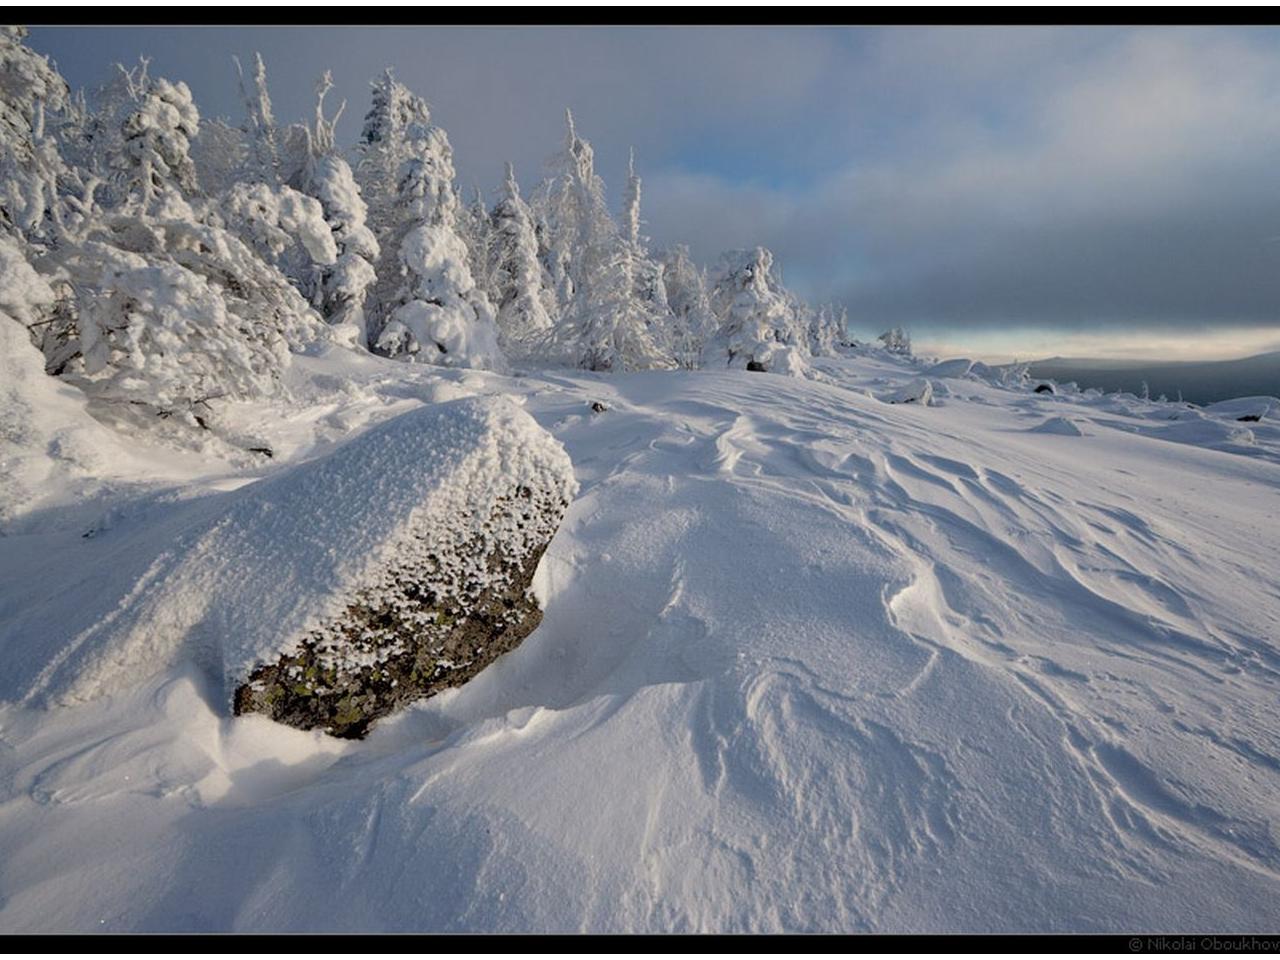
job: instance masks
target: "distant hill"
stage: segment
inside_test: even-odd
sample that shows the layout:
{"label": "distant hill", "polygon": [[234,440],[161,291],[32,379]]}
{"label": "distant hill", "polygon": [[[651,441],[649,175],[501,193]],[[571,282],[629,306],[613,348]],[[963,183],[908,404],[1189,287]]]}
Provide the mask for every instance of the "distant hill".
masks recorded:
{"label": "distant hill", "polygon": [[1061,382],[1074,381],[1082,388],[1098,388],[1108,392],[1123,391],[1142,394],[1144,382],[1152,397],[1163,395],[1175,400],[1180,394],[1183,400],[1203,404],[1236,397],[1261,395],[1280,396],[1280,350],[1237,360],[1162,362],[1057,357],[1032,363],[1030,369],[1032,376]]}

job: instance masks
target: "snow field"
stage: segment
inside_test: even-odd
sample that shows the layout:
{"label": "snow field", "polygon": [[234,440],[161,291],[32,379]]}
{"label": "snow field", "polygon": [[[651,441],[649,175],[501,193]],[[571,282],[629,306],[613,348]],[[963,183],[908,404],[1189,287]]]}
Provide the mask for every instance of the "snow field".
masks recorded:
{"label": "snow field", "polygon": [[[733,371],[600,376],[560,370],[516,376],[413,368],[334,355],[298,361],[315,395],[265,429],[291,463],[323,453],[335,436],[453,396],[511,391],[568,452],[581,489],[539,569],[543,625],[465,687],[428,700],[351,745],[219,711],[209,670],[183,660],[138,686],[74,707],[0,706],[0,930],[1046,930],[1271,929],[1279,918],[1280,860],[1274,798],[1280,785],[1277,703],[1277,448],[1264,418],[1249,444],[1218,450],[1160,437],[1160,405],[1001,388],[977,378],[950,378],[941,405],[887,404],[875,398],[920,377],[917,367],[879,354],[813,360],[812,380]],[[117,491],[112,523],[92,539],[54,516],[0,542],[5,622],[52,608],[51,570],[75,587],[84,622],[102,617],[93,600],[133,576],[125,564],[99,567],[108,542],[166,543],[166,518],[196,510],[238,474],[215,467],[182,501]],[[1030,430],[1059,415],[1081,426],[1081,437]],[[326,363],[343,388],[323,387]]]}

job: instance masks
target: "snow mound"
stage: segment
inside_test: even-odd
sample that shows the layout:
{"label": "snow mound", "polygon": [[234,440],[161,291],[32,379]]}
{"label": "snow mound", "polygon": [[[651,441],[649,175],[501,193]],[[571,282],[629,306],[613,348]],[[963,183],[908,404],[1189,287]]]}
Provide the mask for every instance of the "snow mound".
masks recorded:
{"label": "snow mound", "polygon": [[1078,437],[1084,435],[1076,422],[1070,418],[1062,416],[1056,416],[1048,419],[1035,427],[1031,428],[1029,432],[1036,433]]}
{"label": "snow mound", "polygon": [[[189,657],[229,685],[258,665],[290,652],[303,635],[324,635],[356,596],[388,592],[406,568],[428,566],[439,589],[460,593],[491,578],[490,570],[464,568],[452,548],[467,542],[498,540],[507,559],[518,559],[549,538],[577,488],[565,450],[514,402],[503,398],[470,398],[411,411],[372,429],[328,455],[231,494],[226,509],[205,516],[163,551],[111,613],[76,637],[46,638],[63,651],[41,674],[28,695],[72,701],[89,699],[134,683]],[[535,509],[533,524],[495,521],[495,503],[523,488],[533,492],[533,500],[562,505],[549,520]]]}
{"label": "snow mound", "polygon": [[915,403],[925,407],[931,405],[934,391],[933,386],[928,379],[921,378],[909,382],[903,386],[882,396],[884,402],[892,404],[904,404]]}
{"label": "snow mound", "polygon": [[1162,440],[1205,447],[1212,449],[1230,449],[1242,446],[1252,446],[1255,441],[1254,433],[1248,428],[1231,423],[1207,418],[1174,422],[1162,427],[1149,431],[1147,435]]}
{"label": "snow mound", "polygon": [[969,375],[975,377],[991,382],[999,382],[1000,378],[998,372],[988,365],[980,361],[973,362],[969,370]]}
{"label": "snow mound", "polygon": [[1204,412],[1214,416],[1228,418],[1239,421],[1258,421],[1280,417],[1280,399],[1267,396],[1256,396],[1231,399],[1210,404],[1203,408]]}
{"label": "snow mound", "polygon": [[974,367],[974,361],[966,358],[957,358],[938,362],[924,372],[929,376],[940,378],[960,378],[968,376]]}

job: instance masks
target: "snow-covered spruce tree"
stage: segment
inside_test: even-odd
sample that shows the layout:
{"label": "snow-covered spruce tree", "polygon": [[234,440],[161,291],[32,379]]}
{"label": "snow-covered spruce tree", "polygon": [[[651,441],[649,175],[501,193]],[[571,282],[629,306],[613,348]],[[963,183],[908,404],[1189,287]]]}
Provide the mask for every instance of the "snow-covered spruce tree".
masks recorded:
{"label": "snow-covered spruce tree", "polygon": [[249,155],[244,131],[222,119],[212,119],[202,118],[196,138],[191,142],[191,155],[197,171],[197,179],[203,190],[213,196],[224,193],[242,179]]}
{"label": "snow-covered spruce tree", "polygon": [[834,314],[834,343],[835,347],[855,345],[849,334],[848,323],[848,309],[843,305],[837,305]]}
{"label": "snow-covered spruce tree", "polygon": [[629,153],[628,168],[628,180],[624,203],[623,229],[631,255],[630,269],[634,293],[640,309],[644,311],[646,324],[653,342],[664,355],[675,361],[675,351],[671,311],[666,295],[662,264],[649,256],[647,248],[648,238],[640,235],[641,221],[640,213],[642,182],[635,169],[633,148]]}
{"label": "snow-covered spruce tree", "polygon": [[793,302],[785,293],[773,272],[773,256],[766,248],[758,247],[753,250],[730,251],[722,256],[710,297],[713,310],[719,319],[719,329],[708,341],[703,352],[703,366],[711,369],[732,368],[800,375],[805,367],[805,341],[807,332],[799,330]]}
{"label": "snow-covered spruce tree", "polygon": [[[504,368],[491,306],[475,282],[469,267],[469,251],[458,230],[459,204],[455,189],[451,148],[444,130],[432,124],[426,103],[395,81],[388,70],[374,85],[374,107],[370,112],[362,139],[362,167],[378,203],[382,255],[377,274],[370,338],[374,347],[390,356],[443,365],[495,369]],[[387,175],[390,164],[397,162],[394,199],[389,201]]]}
{"label": "snow-covered spruce tree", "polygon": [[705,273],[694,264],[685,245],[678,245],[660,254],[663,270],[662,279],[667,303],[671,313],[672,344],[676,359],[681,367],[692,369],[698,367],[703,346],[717,328],[717,321],[711,307],[707,289]]}
{"label": "snow-covered spruce tree", "polygon": [[336,250],[336,257],[321,272],[311,298],[326,321],[334,326],[337,338],[367,348],[366,299],[375,279],[374,263],[379,255],[379,245],[371,229],[366,225],[367,208],[350,167],[337,150],[335,134],[336,125],[345,103],[330,120],[324,116],[324,98],[332,86],[331,74],[326,70],[317,85],[317,99],[313,125],[295,124],[288,129],[282,172],[288,186],[317,201]]}
{"label": "snow-covered spruce tree", "polygon": [[877,339],[884,345],[884,349],[890,353],[908,357],[912,356],[912,347],[910,335],[900,327],[895,327],[881,334]]}
{"label": "snow-covered spruce tree", "polygon": [[490,248],[492,241],[489,211],[486,206],[479,185],[474,185],[471,202],[460,207],[457,226],[457,230],[468,250],[468,268],[477,287],[493,305],[495,298],[490,271]]}
{"label": "snow-covered spruce tree", "polygon": [[532,208],[540,227],[540,251],[556,300],[553,313],[562,318],[566,316],[575,293],[575,284],[580,271],[577,256],[617,231],[605,202],[603,182],[594,170],[594,153],[589,143],[578,137],[571,111],[566,109],[566,136],[563,148],[548,161],[549,175],[534,194]]}
{"label": "snow-covered spruce tree", "polygon": [[135,68],[116,65],[117,74],[100,92],[93,112],[107,124],[96,139],[95,154],[102,162],[112,190],[107,203],[119,213],[161,219],[195,219],[189,200],[198,192],[195,166],[191,156],[191,142],[198,132],[199,114],[186,83],[150,76],[148,59],[143,58]]}
{"label": "snow-covered spruce tree", "polygon": [[[204,219],[211,224],[226,227],[258,253],[260,257],[280,270],[311,304],[323,309],[325,280],[334,272],[338,251],[332,227],[325,217],[321,201],[281,181],[282,169],[277,128],[274,121],[263,60],[256,55],[252,88],[248,87],[238,60],[236,66],[246,114],[242,129],[243,139],[242,164],[233,181],[208,205]],[[298,169],[306,165],[311,148],[305,142],[294,159]],[[318,116],[317,125],[323,125],[323,115]]]}
{"label": "snow-covered spruce tree", "polygon": [[496,320],[503,350],[510,358],[537,352],[540,343],[552,329],[553,320],[546,307],[545,271],[539,259],[535,222],[529,207],[522,197],[512,164],[507,163],[502,196],[491,213],[488,275],[493,285],[492,296],[497,311]]}
{"label": "snow-covered spruce tree", "polygon": [[635,296],[633,251],[623,236],[616,232],[611,236],[601,239],[579,254],[580,276],[575,295],[556,333],[562,337],[560,354],[567,352],[573,363],[583,369],[599,371],[616,371],[672,368],[676,364],[655,339],[650,324],[653,312]]}
{"label": "snow-covered spruce tree", "polygon": [[236,68],[240,92],[246,108],[245,120],[242,129],[245,134],[248,149],[246,160],[248,178],[273,187],[280,182],[278,135],[266,78],[266,69],[261,55],[255,52],[253,75],[251,85],[247,85],[242,66],[238,58],[233,57]]}
{"label": "snow-covered spruce tree", "polygon": [[403,224],[405,214],[398,208],[400,173],[402,165],[411,158],[413,148],[408,133],[409,126],[430,127],[430,112],[426,102],[395,80],[389,68],[371,83],[372,102],[355,149],[357,157],[356,176],[368,209],[368,223],[385,252],[388,240]]}
{"label": "snow-covered spruce tree", "polygon": [[196,426],[219,431],[214,403],[218,400],[258,397],[278,392],[291,349],[300,349],[326,334],[318,317],[279,271],[217,223],[200,221],[195,208],[202,205],[188,148],[198,128],[198,114],[185,86],[149,76],[145,63],[133,70],[122,70],[94,106],[90,166],[109,173],[112,181],[74,242],[61,244],[40,262],[57,294],[54,313],[39,335],[47,370],[83,388],[99,418]]}
{"label": "snow-covered spruce tree", "polygon": [[74,238],[83,228],[92,211],[98,180],[87,170],[77,169],[74,161],[82,156],[90,121],[83,95],[72,95],[65,80],[45,58],[25,46],[26,29],[18,26],[0,26],[0,231],[21,240],[30,255]]}
{"label": "snow-covered spruce tree", "polygon": [[553,352],[558,358],[590,370],[615,370],[669,368],[675,363],[655,336],[653,308],[636,295],[636,250],[629,236],[620,231],[607,210],[602,179],[594,172],[594,155],[590,144],[577,135],[571,112],[566,111],[567,133],[565,147],[550,163],[552,175],[538,191],[536,210],[544,227],[546,266],[557,295],[558,322],[555,329]]}
{"label": "snow-covered spruce tree", "polygon": [[218,212],[224,225],[254,250],[261,258],[277,267],[313,304],[317,301],[325,267],[333,265],[337,257],[336,244],[319,202],[287,186],[271,186],[265,183],[238,182],[218,198]]}
{"label": "snow-covered spruce tree", "polygon": [[845,326],[847,315],[845,308],[832,304],[823,304],[809,313],[809,351],[814,356],[831,356],[836,354],[836,344],[842,341],[845,335]]}

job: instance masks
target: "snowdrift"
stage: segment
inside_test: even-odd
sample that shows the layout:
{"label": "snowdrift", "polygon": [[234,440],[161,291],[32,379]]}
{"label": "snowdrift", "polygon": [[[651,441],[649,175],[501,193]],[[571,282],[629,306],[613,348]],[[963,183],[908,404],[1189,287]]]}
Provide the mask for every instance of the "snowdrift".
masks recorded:
{"label": "snowdrift", "polygon": [[1275,419],[1280,412],[1280,399],[1268,396],[1256,396],[1252,397],[1244,397],[1212,403],[1204,407],[1205,412],[1219,417],[1228,418],[1243,422],[1258,422],[1265,419]]}
{"label": "snowdrift", "polygon": [[928,376],[938,378],[958,378],[967,377],[971,372],[974,366],[974,361],[966,358],[955,358],[941,361],[928,368],[925,372]]}
{"label": "snowdrift", "polygon": [[[237,708],[276,714],[272,684],[306,685],[314,707],[310,726],[330,722],[338,711],[350,717],[341,727],[359,726],[423,689],[509,649],[536,624],[536,606],[517,602],[576,489],[572,469],[563,448],[510,399],[469,398],[411,411],[371,430],[325,457],[220,498],[175,538],[151,539],[155,556],[110,612],[76,636],[45,635],[42,644],[60,651],[25,694],[79,701],[129,686],[189,656],[222,680],[222,695],[257,667],[291,656],[289,670],[255,682],[259,689],[237,696]],[[495,644],[490,650],[454,650],[450,638],[466,625],[463,611],[482,605]],[[407,658],[400,684],[387,674],[389,662]],[[131,542],[124,551],[136,566],[146,545]],[[73,592],[66,600],[101,605],[102,600]],[[41,625],[18,622],[16,630],[40,631]],[[376,695],[367,688],[376,681],[389,688]],[[408,672],[414,668],[427,674],[409,683]]]}
{"label": "snowdrift", "polygon": [[46,375],[40,352],[31,343],[25,324],[37,322],[40,309],[52,303],[54,296],[48,286],[22,258],[11,242],[0,238],[0,530],[18,514],[30,510],[44,486],[49,485],[57,475],[84,473],[99,465],[98,446],[105,445],[108,450],[119,446],[119,438],[98,424],[86,411],[86,399],[79,390]]}
{"label": "snowdrift", "polygon": [[1047,419],[1035,427],[1031,428],[1030,432],[1037,433],[1078,437],[1083,435],[1081,430],[1075,421],[1068,417],[1056,416]]}
{"label": "snowdrift", "polygon": [[[1280,439],[1264,421],[1246,424],[1256,442],[1217,449],[1153,438],[1176,405],[1033,393],[1030,386],[951,378],[945,404],[924,411],[878,399],[921,376],[919,365],[877,352],[810,361],[822,380],[707,371],[595,375],[554,369],[510,377],[331,352],[296,363],[293,374],[326,370],[352,388],[298,409],[262,407],[283,436],[268,478],[211,464],[206,480],[116,492],[113,521],[85,540],[64,515],[89,519],[75,499],[0,542],[0,689],[58,689],[120,651],[142,604],[182,612],[174,584],[215,590],[209,610],[268,603],[255,622],[292,607],[263,586],[236,587],[218,520],[313,537],[349,530],[333,557],[309,541],[291,545],[322,571],[350,571],[372,523],[387,533],[419,480],[396,450],[435,451],[441,407],[413,408],[461,392],[506,392],[569,453],[581,487],[538,567],[539,629],[470,681],[381,720],[364,741],[346,741],[247,715],[233,718],[203,676],[255,661],[239,637],[207,650],[207,673],[190,669],[202,621],[135,686],[71,707],[0,704],[0,931],[363,931],[614,932],[1274,930],[1280,918],[1278,623]],[[302,436],[382,422],[321,461]],[[252,571],[284,593],[307,581],[251,556]],[[1056,415],[1073,419],[1083,436],[1042,435],[1029,429]],[[321,505],[319,528],[289,518],[304,490]],[[363,448],[389,479],[374,490],[356,461]],[[67,653],[38,685],[52,642]]]}

